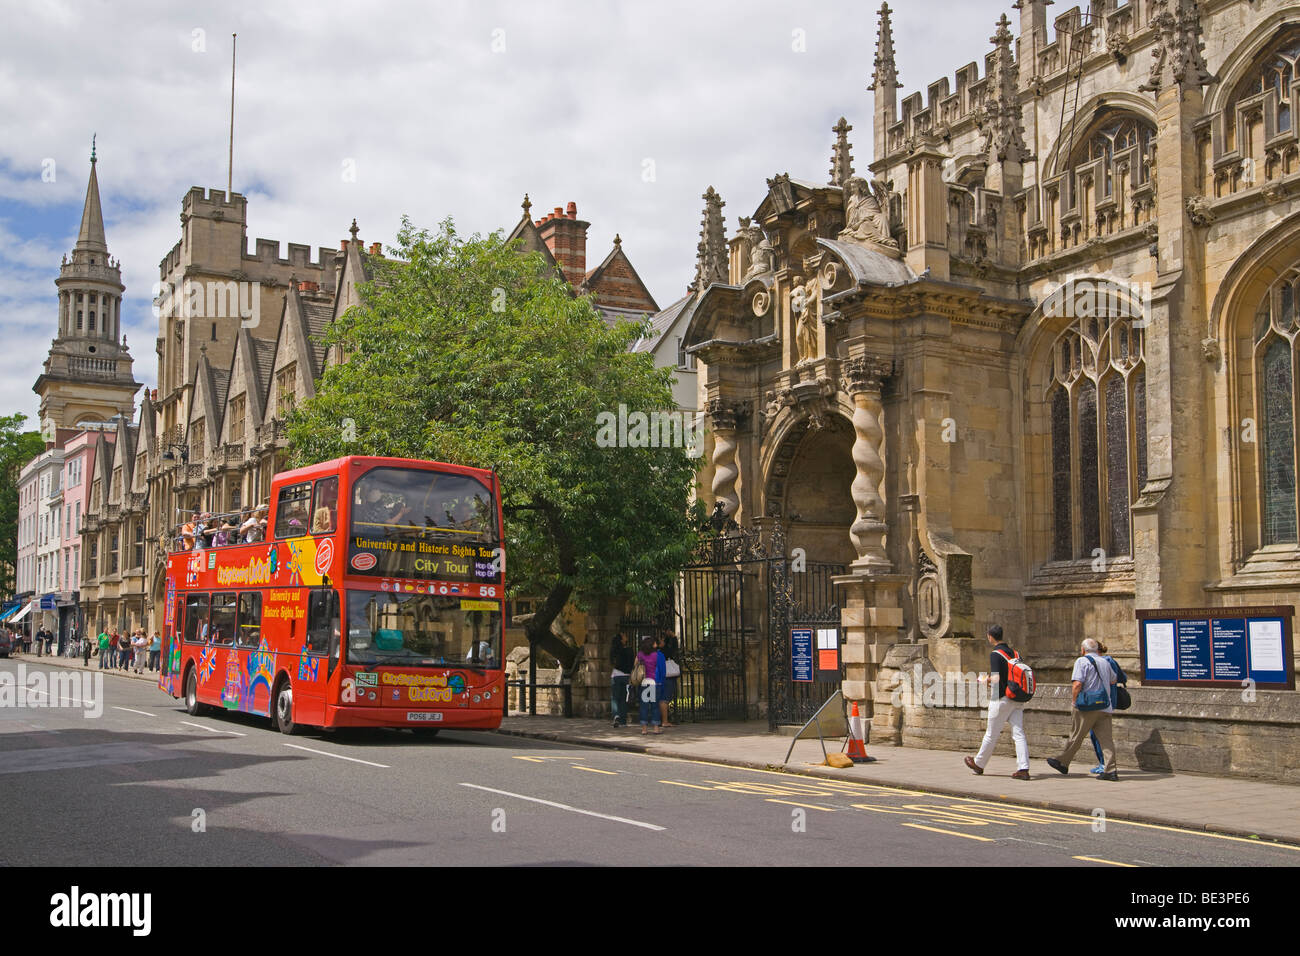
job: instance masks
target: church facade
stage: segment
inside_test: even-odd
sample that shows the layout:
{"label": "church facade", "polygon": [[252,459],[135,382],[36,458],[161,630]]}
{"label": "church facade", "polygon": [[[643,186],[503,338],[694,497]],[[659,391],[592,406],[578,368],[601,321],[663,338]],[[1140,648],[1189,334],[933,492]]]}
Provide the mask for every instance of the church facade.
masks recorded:
{"label": "church facade", "polygon": [[1295,372],[1300,268],[1300,166],[1294,109],[1300,86],[1300,6],[1267,0],[1104,0],[1048,18],[1048,0],[1019,0],[1017,25],[1003,15],[993,27],[982,70],[974,62],[900,99],[890,8],[881,7],[874,75],[871,164],[855,170],[847,120],[836,124],[827,181],[773,175],[765,198],[728,242],[714,190],[709,189],[686,346],[700,360],[700,403],[711,417],[712,441],[701,494],[740,527],[782,530],[790,546],[848,567],[839,580],[846,698],[875,705],[874,727],[883,739],[899,739],[903,717],[891,696],[900,674],[921,657],[940,670],[986,670],[985,627],[998,622],[1048,680],[1064,680],[1082,638],[1103,640],[1126,669],[1140,673],[1136,609],[1296,604],[1300,594],[1300,542],[1297,537]]}

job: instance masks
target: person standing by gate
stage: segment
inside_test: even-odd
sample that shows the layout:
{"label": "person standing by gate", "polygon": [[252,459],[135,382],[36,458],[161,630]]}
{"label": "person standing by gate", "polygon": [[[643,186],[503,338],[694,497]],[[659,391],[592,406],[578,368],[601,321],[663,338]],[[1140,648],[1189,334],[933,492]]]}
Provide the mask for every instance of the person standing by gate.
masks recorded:
{"label": "person standing by gate", "polygon": [[989,674],[989,700],[987,729],[976,757],[965,756],[964,762],[976,775],[982,775],[1004,725],[1010,722],[1018,769],[1011,775],[1013,779],[1030,780],[1027,737],[1023,725],[1024,701],[1012,698],[1009,677],[1009,664],[1018,659],[1018,655],[1003,639],[1003,630],[1000,625],[994,624],[988,628],[986,638],[991,647]]}
{"label": "person standing by gate", "polygon": [[668,714],[669,706],[676,698],[678,678],[680,677],[680,667],[678,661],[679,649],[676,635],[670,632],[662,639],[660,650],[665,660],[665,676],[663,688],[658,695],[662,727],[667,728],[673,726],[669,721]]}
{"label": "person standing by gate", "polygon": [[634,653],[624,632],[615,633],[611,647],[611,694],[613,727],[627,727],[628,682],[629,676],[634,666]]}
{"label": "person standing by gate", "polygon": [[653,638],[647,636],[641,640],[637,661],[644,666],[645,677],[640,686],[639,717],[643,735],[648,733],[647,726],[653,726],[656,734],[663,733],[660,726],[661,720],[657,698],[657,688],[663,686],[665,673],[665,659],[662,653],[657,650]]}

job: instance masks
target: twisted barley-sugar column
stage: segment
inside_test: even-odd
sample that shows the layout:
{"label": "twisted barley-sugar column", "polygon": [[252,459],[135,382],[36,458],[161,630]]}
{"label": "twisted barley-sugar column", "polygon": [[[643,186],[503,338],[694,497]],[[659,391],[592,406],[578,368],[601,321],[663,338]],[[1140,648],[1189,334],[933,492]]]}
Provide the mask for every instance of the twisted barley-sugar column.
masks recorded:
{"label": "twisted barley-sugar column", "polygon": [[855,407],[852,418],[855,435],[852,457],[856,467],[856,474],[851,486],[851,495],[858,514],[850,529],[850,536],[859,557],[853,563],[855,567],[878,568],[891,568],[883,546],[887,527],[884,520],[885,503],[880,489],[884,475],[884,464],[880,454],[883,432],[881,425],[880,372],[862,360],[849,368],[849,389]]}
{"label": "twisted barley-sugar column", "polygon": [[714,471],[711,487],[715,500],[721,502],[726,516],[733,517],[738,509],[739,502],[735,487],[739,471],[736,461],[737,438],[735,411],[719,401],[709,402],[708,410],[714,435],[714,446],[712,456]]}

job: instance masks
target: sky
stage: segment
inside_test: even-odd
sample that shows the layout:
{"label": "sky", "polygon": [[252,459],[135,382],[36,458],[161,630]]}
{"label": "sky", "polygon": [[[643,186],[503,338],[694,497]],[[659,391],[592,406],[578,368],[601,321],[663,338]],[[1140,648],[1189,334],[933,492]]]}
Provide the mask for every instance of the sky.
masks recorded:
{"label": "sky", "polygon": [[[872,0],[815,0],[799,3],[758,0],[559,0],[263,3],[73,2],[66,0],[0,0],[0,320],[7,363],[0,377],[0,414],[24,413],[35,428],[38,399],[32,391],[57,328],[55,280],[61,259],[74,245],[86,189],[92,133],[97,136],[98,175],[110,254],[121,260],[125,289],[122,316],[137,382],[155,386],[157,321],[151,306],[160,260],[179,239],[181,197],[194,185],[225,188],[228,151],[232,33],[238,33],[233,182],[248,199],[248,239],[270,239],[337,248],[355,217],[364,243],[392,243],[404,215],[430,230],[449,216],[463,234],[513,228],[527,191],[534,219],[573,200],[588,229],[588,269],[605,257],[615,235],[661,308],[680,298],[692,277],[706,187],[722,194],[728,237],[755,210],[777,172],[820,183],[828,179],[834,123],[846,115],[858,174],[871,162],[871,81],[880,6]],[[1018,22],[1010,0],[895,0],[892,19],[902,98],[973,60],[982,64],[999,15]]]}

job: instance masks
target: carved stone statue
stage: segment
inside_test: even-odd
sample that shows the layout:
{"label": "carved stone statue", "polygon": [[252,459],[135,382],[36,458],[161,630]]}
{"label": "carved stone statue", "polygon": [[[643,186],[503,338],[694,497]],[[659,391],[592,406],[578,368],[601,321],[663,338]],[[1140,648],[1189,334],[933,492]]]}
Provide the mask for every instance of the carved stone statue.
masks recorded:
{"label": "carved stone statue", "polygon": [[775,271],[775,251],[761,228],[751,223],[749,219],[742,217],[740,233],[747,241],[750,258],[750,264],[742,278],[742,284],[754,278]]}
{"label": "carved stone statue", "polygon": [[897,248],[897,242],[892,238],[887,210],[888,206],[888,196],[883,184],[876,182],[869,184],[861,177],[853,177],[849,181],[846,191],[845,207],[846,227],[839,235],[839,239],[853,239],[872,242],[886,247]]}
{"label": "carved stone statue", "polygon": [[792,310],[797,317],[795,341],[799,363],[816,359],[818,354],[818,331],[817,327],[820,311],[820,296],[821,288],[819,276],[815,275],[806,284],[801,275],[794,279],[791,295]]}

